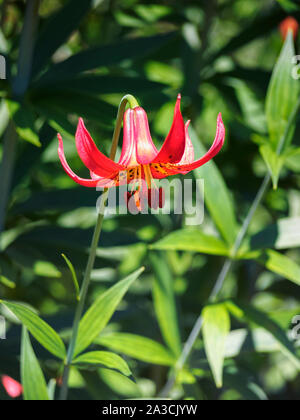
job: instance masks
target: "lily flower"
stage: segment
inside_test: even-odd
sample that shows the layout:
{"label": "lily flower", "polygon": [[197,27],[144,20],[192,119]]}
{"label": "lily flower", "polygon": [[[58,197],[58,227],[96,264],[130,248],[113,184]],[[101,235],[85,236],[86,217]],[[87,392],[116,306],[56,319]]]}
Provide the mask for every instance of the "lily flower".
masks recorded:
{"label": "lily flower", "polygon": [[8,395],[12,398],[16,398],[20,396],[23,392],[23,389],[21,384],[12,378],[6,375],[2,375],[1,380],[2,383]]}
{"label": "lily flower", "polygon": [[180,110],[181,95],[178,95],[171,129],[159,152],[151,139],[147,114],[142,107],[128,108],[124,114],[123,127],[123,145],[121,154],[118,164],[99,151],[86,128],[82,119],[80,118],[75,138],[78,154],[85,165],[90,171],[91,179],[85,179],[78,177],[72,170],[68,164],[65,157],[62,136],[58,134],[59,145],[58,152],[61,163],[69,177],[82,186],[110,188],[126,184],[138,186],[137,190],[128,193],[127,198],[134,197],[136,205],[140,211],[143,199],[147,198],[150,207],[163,207],[164,192],[156,187],[154,179],[162,179],[174,175],[187,173],[205,164],[219,153],[224,143],[225,137],[225,128],[220,113],[218,117],[216,137],[209,151],[201,158],[194,162],[194,148],[188,132],[190,121],[185,124]]}

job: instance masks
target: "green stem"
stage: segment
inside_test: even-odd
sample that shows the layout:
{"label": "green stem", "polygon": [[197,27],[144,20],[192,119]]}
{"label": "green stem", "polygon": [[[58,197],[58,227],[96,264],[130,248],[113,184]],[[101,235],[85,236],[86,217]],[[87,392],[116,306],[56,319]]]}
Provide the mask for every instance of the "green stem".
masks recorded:
{"label": "green stem", "polygon": [[[80,294],[80,299],[77,305],[74,318],[71,338],[68,350],[67,357],[63,373],[62,384],[60,395],[60,400],[66,400],[68,395],[68,383],[71,364],[74,356],[80,321],[82,316],[89,287],[91,278],[91,274],[94,266],[99,241],[102,229],[104,214],[107,198],[107,191],[106,189],[102,195],[100,207],[97,209],[98,215],[95,229],[90,250],[89,256],[84,278],[82,284]],[[116,155],[122,124],[123,116],[128,103],[132,109],[138,106],[136,99],[131,95],[125,95],[121,101],[119,106],[115,129],[113,135],[110,155],[110,159],[114,160]]]}
{"label": "green stem", "polygon": [[[241,245],[247,233],[252,220],[271,182],[271,174],[268,172],[264,179],[258,192],[251,206],[247,216],[238,234],[230,254],[230,256],[225,262],[214,286],[209,298],[209,302],[215,301],[219,294],[229,273],[233,267]],[[191,354],[195,343],[199,336],[203,325],[203,321],[202,314],[200,314],[196,321],[180,356],[175,366],[173,375],[170,378],[161,392],[160,395],[164,397],[168,395],[175,383],[177,374],[184,366]],[[286,140],[287,139],[292,125],[295,121],[298,115],[300,107],[300,96],[291,114],[284,133],[279,142],[276,153],[280,156],[285,146]]]}

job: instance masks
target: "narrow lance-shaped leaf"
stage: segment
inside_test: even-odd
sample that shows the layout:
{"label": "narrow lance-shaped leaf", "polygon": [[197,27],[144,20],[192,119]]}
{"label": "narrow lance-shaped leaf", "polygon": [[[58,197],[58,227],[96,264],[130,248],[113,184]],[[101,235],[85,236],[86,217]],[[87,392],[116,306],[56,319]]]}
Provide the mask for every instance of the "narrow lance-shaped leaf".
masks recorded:
{"label": "narrow lance-shaped leaf", "polygon": [[208,306],[204,308],[202,313],[203,319],[203,335],[206,354],[211,368],[212,370],[215,382],[218,388],[221,388],[223,384],[223,367],[225,355],[226,343],[227,338],[230,332],[230,318],[226,306],[223,304],[213,304],[215,305]]}
{"label": "narrow lance-shaped leaf", "polygon": [[75,356],[77,355],[90,345],[93,341],[100,333],[107,324],[128,289],[144,270],[144,268],[141,268],[109,289],[104,293],[99,296],[85,314],[80,323],[75,349]]}
{"label": "narrow lance-shaped leaf", "polygon": [[167,366],[175,365],[176,359],[169,350],[168,350],[159,343],[149,338],[133,334],[123,333],[112,333],[106,335],[100,336],[95,342],[112,350],[122,353],[139,360],[149,363]]}
{"label": "narrow lance-shaped leaf", "polygon": [[15,124],[16,130],[20,138],[31,143],[36,146],[40,147],[41,145],[38,134],[36,132],[34,124],[35,124],[35,116],[32,110],[28,105],[24,104],[21,105],[20,103],[12,100],[6,100],[7,106],[10,114]]}
{"label": "narrow lance-shaped leaf", "polygon": [[[274,151],[277,151],[278,145],[284,134],[290,117],[298,101],[300,89],[299,85],[299,81],[292,77],[293,60],[295,53],[293,34],[290,30],[277,63],[274,69],[268,91],[266,102],[266,110],[267,120],[270,138]],[[286,141],[285,147],[291,137]]]}
{"label": "narrow lance-shaped leaf", "polygon": [[171,233],[160,240],[154,244],[150,246],[151,249],[166,250],[189,251],[193,252],[197,252],[207,254],[227,256],[229,252],[228,246],[223,240],[211,235],[207,235],[198,229],[183,229]]}
{"label": "narrow lance-shaped leaf", "polygon": [[175,32],[157,35],[149,37],[144,37],[122,41],[114,44],[104,45],[83,51],[71,57],[66,60],[51,67],[52,68],[41,77],[40,82],[45,84],[56,80],[69,80],[71,75],[74,75],[103,66],[110,66],[121,62],[125,60],[139,58],[144,56],[160,48],[174,37]]}
{"label": "narrow lance-shaped leaf", "polygon": [[79,367],[88,368],[106,367],[107,368],[117,370],[126,376],[130,376],[131,372],[127,364],[124,359],[117,355],[113,353],[105,351],[96,351],[92,352],[89,352],[81,355],[76,358],[72,363],[79,366]]}
{"label": "narrow lance-shaped leaf", "polygon": [[251,250],[270,248],[280,249],[284,249],[295,248],[300,246],[300,217],[292,217],[290,218],[286,218],[280,219],[274,224],[268,226],[264,229],[249,238],[248,243]]}
{"label": "narrow lance-shaped leaf", "polygon": [[256,260],[263,265],[269,270],[281,276],[286,279],[287,279],[300,286],[300,266],[294,261],[285,255],[273,250],[264,250],[260,255],[256,257]]}
{"label": "narrow lance-shaped leaf", "polygon": [[47,62],[55,52],[68,38],[78,26],[80,22],[91,7],[93,0],[69,0],[66,5],[61,8],[47,19],[38,37],[34,53],[33,68],[33,76],[39,73]]}
{"label": "narrow lance-shaped leaf", "polygon": [[76,294],[76,297],[79,302],[80,299],[80,291],[77,277],[76,272],[73,265],[69,259],[63,254],[62,255],[70,271],[72,278]]}
{"label": "narrow lance-shaped leaf", "polygon": [[9,309],[22,323],[30,332],[38,342],[50,352],[59,358],[63,360],[65,358],[66,352],[65,347],[63,342],[57,333],[44,321],[35,313],[33,311],[21,304],[4,301],[0,301],[3,305]]}
{"label": "narrow lance-shaped leaf", "polygon": [[176,306],[174,290],[174,281],[172,274],[163,254],[159,255],[156,253],[150,253],[150,260],[155,273],[155,278],[153,290],[154,307],[161,331],[165,341],[175,355],[179,356],[181,351],[181,342],[178,324],[178,320]]}
{"label": "narrow lance-shaped leaf", "polygon": [[[235,216],[234,205],[230,193],[220,172],[215,162],[211,161],[194,171],[195,176],[200,179],[204,179],[205,193],[205,203],[209,210],[211,216],[220,232],[228,244],[232,245],[235,241],[237,230],[237,222]],[[206,153],[204,146],[201,143],[192,127],[190,127],[190,135],[195,148],[195,152],[200,156]]]}
{"label": "narrow lance-shaped leaf", "polygon": [[272,335],[279,345],[282,353],[286,355],[296,367],[300,371],[300,361],[295,352],[295,350],[292,344],[287,337],[286,332],[282,330],[278,324],[268,317],[268,314],[247,305],[243,305],[235,301],[230,301],[225,303],[227,307],[234,317],[240,320],[252,323],[256,326],[260,327],[264,329]]}
{"label": "narrow lance-shaped leaf", "polygon": [[22,337],[21,354],[21,372],[22,384],[23,388],[24,400],[49,400],[46,382],[42,371],[38,361],[31,345],[29,335],[25,327],[23,327]]}

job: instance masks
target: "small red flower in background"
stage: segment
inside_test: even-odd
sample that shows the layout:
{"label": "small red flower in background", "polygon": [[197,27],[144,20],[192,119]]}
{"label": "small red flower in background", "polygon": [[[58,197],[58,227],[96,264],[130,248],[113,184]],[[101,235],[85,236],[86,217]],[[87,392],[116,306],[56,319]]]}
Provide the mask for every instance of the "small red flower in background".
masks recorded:
{"label": "small red flower in background", "polygon": [[118,163],[114,162],[99,151],[86,128],[82,119],[79,120],[76,136],[76,144],[79,156],[85,165],[90,171],[91,179],[84,179],[77,176],[70,168],[65,158],[62,137],[58,133],[59,145],[58,153],[61,162],[66,172],[76,183],[88,187],[104,187],[108,188],[126,184],[133,185],[137,184],[138,188],[127,194],[127,201],[134,197],[137,208],[141,210],[143,206],[142,202],[146,199],[150,207],[163,207],[164,199],[164,192],[160,189],[156,188],[154,179],[159,179],[178,174],[185,174],[203,165],[216,156],[223,146],[225,138],[225,128],[220,113],[218,117],[216,138],[211,148],[201,159],[194,161],[194,149],[188,132],[189,120],[185,125],[180,109],[181,94],[177,97],[173,122],[169,133],[160,151],[156,149],[151,137],[147,115],[143,108],[137,107],[127,110],[124,115],[123,130],[123,144],[121,156]]}
{"label": "small red flower in background", "polygon": [[12,378],[6,375],[2,375],[1,377],[1,381],[8,395],[12,398],[16,398],[20,396],[23,392],[23,389],[21,384]]}
{"label": "small red flower in background", "polygon": [[285,40],[288,34],[289,30],[292,30],[294,39],[296,40],[298,34],[299,26],[299,25],[296,19],[292,17],[287,17],[286,19],[282,21],[279,27],[281,33],[284,40]]}

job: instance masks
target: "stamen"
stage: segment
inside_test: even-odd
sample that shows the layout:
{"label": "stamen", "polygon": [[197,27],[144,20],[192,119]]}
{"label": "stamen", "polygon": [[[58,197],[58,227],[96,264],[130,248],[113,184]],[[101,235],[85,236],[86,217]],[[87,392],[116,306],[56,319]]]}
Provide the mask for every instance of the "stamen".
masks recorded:
{"label": "stamen", "polygon": [[150,189],[151,189],[153,185],[157,190],[157,187],[153,178],[152,174],[149,163],[148,165],[143,165],[144,170],[145,174],[146,182],[149,190]]}

